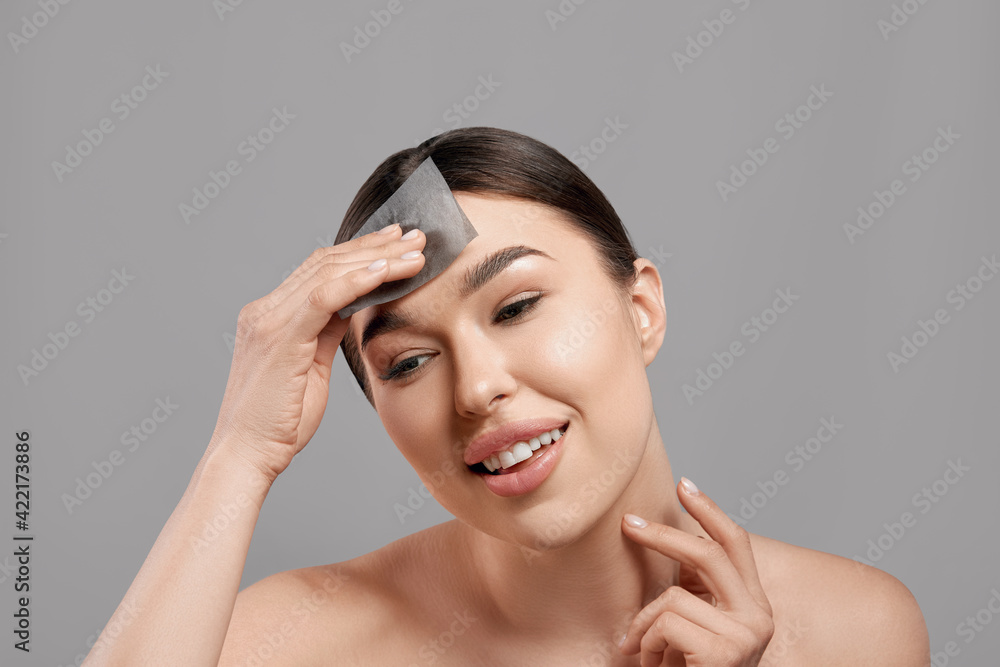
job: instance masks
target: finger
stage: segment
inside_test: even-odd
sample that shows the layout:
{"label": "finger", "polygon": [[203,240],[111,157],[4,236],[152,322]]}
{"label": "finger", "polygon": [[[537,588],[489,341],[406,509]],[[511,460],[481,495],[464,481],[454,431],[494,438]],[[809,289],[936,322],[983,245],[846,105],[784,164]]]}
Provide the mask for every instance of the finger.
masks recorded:
{"label": "finger", "polygon": [[715,541],[701,539],[682,530],[666,525],[650,522],[644,527],[635,527],[627,518],[623,522],[623,532],[632,540],[694,569],[718,603],[727,608],[735,608],[741,605],[754,603],[754,598],[750,595],[745,583],[721,545]]}
{"label": "finger", "polygon": [[678,497],[689,514],[699,522],[712,539],[722,545],[730,560],[745,583],[747,589],[759,605],[770,611],[770,606],[760,581],[748,531],[738,525],[690,481],[682,477],[678,487]]}
{"label": "finger", "polygon": [[[293,341],[299,343],[308,343],[316,339],[321,331],[335,318],[339,321],[338,311],[386,281],[416,274],[424,265],[424,257],[422,253],[412,260],[397,258],[389,260],[379,268],[373,270],[368,268],[372,264],[359,266],[334,279],[316,284],[306,283],[287,300],[291,305],[298,303],[298,310],[288,325]],[[348,317],[341,321],[333,323],[332,329],[342,337],[346,330]]]}
{"label": "finger", "polygon": [[308,279],[323,265],[333,263],[370,262],[383,257],[397,257],[411,250],[423,250],[426,244],[426,235],[420,230],[415,229],[408,233],[413,236],[396,238],[390,234],[384,241],[376,231],[373,240],[361,246],[344,248],[343,245],[320,249],[316,252],[328,251],[324,254],[319,254],[317,260],[311,262],[309,267],[305,268],[301,275],[302,279]]}
{"label": "finger", "polygon": [[356,249],[366,247],[373,247],[399,239],[401,231],[398,225],[394,224],[354,239],[333,246],[323,247],[318,247],[289,274],[267,297],[270,308],[285,298],[299,286],[305,278],[312,274],[317,266],[332,254],[348,249]]}
{"label": "finger", "polygon": [[334,260],[346,262],[368,260],[369,263],[380,257],[396,257],[410,250],[423,249],[426,241],[426,235],[418,229],[414,237],[403,240],[398,224],[383,229],[389,230],[385,235],[377,231],[331,247],[318,248],[274,290],[267,297],[269,306],[273,308],[292,294],[305,282],[316,274],[317,269]]}
{"label": "finger", "polygon": [[707,654],[714,643],[720,640],[719,636],[685,618],[672,612],[667,612],[657,618],[650,629],[644,634],[640,643],[640,667],[658,667],[662,664],[664,654],[668,648],[686,654]]}
{"label": "finger", "polygon": [[671,586],[654,600],[645,606],[635,617],[627,630],[625,640],[621,646],[622,653],[629,655],[639,651],[640,641],[659,617],[668,612],[681,616],[714,634],[721,635],[739,631],[741,624],[730,616],[692,593],[679,586]]}
{"label": "finger", "polygon": [[[273,316],[278,322],[289,324],[309,298],[311,292],[325,284],[336,290],[337,281],[341,280],[350,272],[371,266],[374,261],[385,259],[388,263],[388,273],[383,277],[382,282],[413,276],[423,268],[424,258],[422,252],[414,258],[405,259],[401,256],[413,251],[408,249],[401,253],[399,248],[387,244],[377,249],[377,255],[363,258],[356,261],[335,260],[318,265],[311,276],[304,278],[297,288],[276,305]],[[366,293],[381,283],[376,283],[362,293]],[[355,297],[344,303],[346,307]],[[382,273],[383,269],[374,273]]]}
{"label": "finger", "polygon": [[[307,259],[303,261],[299,268],[307,273],[319,263],[325,260],[332,255],[364,248],[375,247],[391,241],[398,240],[402,235],[402,229],[397,222],[382,228],[358,237],[350,239],[334,245],[319,247],[314,250]],[[293,276],[297,274],[293,272]]]}
{"label": "finger", "polygon": [[[423,267],[425,257],[422,253],[417,257],[404,260],[394,253],[406,254],[415,250],[422,250],[424,242],[422,236],[409,241],[407,245],[389,244],[377,247],[396,258],[390,262],[389,273],[384,282],[408,277],[417,274]],[[347,323],[332,315],[327,324],[318,334],[315,361],[327,371],[331,368],[334,357],[346,330]],[[320,269],[330,266],[329,263],[319,265],[314,271],[317,283],[323,280]],[[354,268],[360,268],[356,265],[366,263],[370,257],[354,263]],[[326,269],[336,277],[339,273],[334,269]],[[289,299],[290,304],[296,303],[296,296]],[[299,289],[300,295],[305,294],[305,290]],[[354,257],[353,253],[342,257]],[[415,245],[412,241],[419,241]],[[366,266],[370,266],[370,261]]]}
{"label": "finger", "polygon": [[695,569],[685,564],[680,565],[677,584],[686,590],[714,605],[716,601],[697,573]]}
{"label": "finger", "polygon": [[347,321],[342,321],[337,317],[331,317],[326,326],[320,332],[317,337],[317,348],[314,358],[316,363],[324,370],[325,378],[329,379],[332,373],[332,364],[346,329]]}

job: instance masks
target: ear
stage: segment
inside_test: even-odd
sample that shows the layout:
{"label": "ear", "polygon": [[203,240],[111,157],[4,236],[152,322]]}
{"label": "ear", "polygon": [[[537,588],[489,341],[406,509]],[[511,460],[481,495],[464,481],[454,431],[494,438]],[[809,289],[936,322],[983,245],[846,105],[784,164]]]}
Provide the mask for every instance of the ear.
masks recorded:
{"label": "ear", "polygon": [[666,314],[661,279],[658,271],[649,259],[639,257],[634,263],[637,278],[631,290],[631,303],[637,335],[643,352],[646,367],[655,359],[664,339],[666,323]]}

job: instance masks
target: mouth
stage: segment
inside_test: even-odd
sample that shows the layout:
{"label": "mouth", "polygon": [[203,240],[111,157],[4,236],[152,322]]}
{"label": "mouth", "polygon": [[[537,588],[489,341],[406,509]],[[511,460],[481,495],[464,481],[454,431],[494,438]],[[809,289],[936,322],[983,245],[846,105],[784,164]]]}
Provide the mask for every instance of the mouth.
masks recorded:
{"label": "mouth", "polygon": [[561,439],[568,429],[568,421],[561,426],[525,441],[514,443],[505,449],[495,453],[483,461],[468,466],[470,470],[480,475],[497,476],[512,474],[532,465],[540,456],[544,454],[553,443]]}

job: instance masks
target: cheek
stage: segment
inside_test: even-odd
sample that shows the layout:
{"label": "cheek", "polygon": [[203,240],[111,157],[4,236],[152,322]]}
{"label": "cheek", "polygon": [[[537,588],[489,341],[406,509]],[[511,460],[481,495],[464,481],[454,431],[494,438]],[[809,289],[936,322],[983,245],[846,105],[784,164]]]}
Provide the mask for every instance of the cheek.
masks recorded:
{"label": "cheek", "polygon": [[605,390],[612,385],[617,385],[630,376],[629,367],[633,363],[634,347],[620,302],[612,296],[606,294],[601,298],[596,298],[579,303],[568,304],[557,316],[557,325],[549,327],[545,336],[533,346],[537,354],[529,355],[548,376],[561,385],[563,396],[568,391],[591,394],[598,388],[600,394],[606,395]]}
{"label": "cheek", "polygon": [[384,423],[385,428],[400,452],[432,493],[446,481],[456,477],[457,473],[465,469],[463,459],[465,443],[457,440],[448,445],[445,422],[426,406],[416,405],[409,405],[405,407],[395,406],[392,413],[401,417],[398,421]]}
{"label": "cheek", "polygon": [[548,394],[579,412],[586,436],[579,440],[581,455],[577,453],[574,473],[578,485],[594,481],[607,467],[614,451],[625,451],[630,457],[639,455],[647,443],[652,416],[652,405],[643,354],[633,326],[632,315],[614,295],[568,306],[560,318],[561,324],[539,343],[538,354],[528,356],[537,362],[539,381],[547,381]]}
{"label": "cheek", "polygon": [[400,452],[417,472],[440,464],[439,460],[443,453],[441,445],[442,431],[441,424],[425,416],[427,413],[414,406],[402,409],[410,414],[401,413],[405,420],[405,425],[398,428],[391,428],[386,424],[387,431]]}

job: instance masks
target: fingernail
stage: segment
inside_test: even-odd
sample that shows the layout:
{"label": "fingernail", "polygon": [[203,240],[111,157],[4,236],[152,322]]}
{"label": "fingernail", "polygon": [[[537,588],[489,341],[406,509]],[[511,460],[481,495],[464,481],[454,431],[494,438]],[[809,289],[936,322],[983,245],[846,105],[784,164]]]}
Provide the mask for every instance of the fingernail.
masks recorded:
{"label": "fingernail", "polygon": [[422,254],[420,250],[414,250],[403,254],[399,258],[406,260],[410,259],[414,259],[418,257]]}
{"label": "fingernail", "polygon": [[388,234],[392,232],[399,227],[399,223],[394,223],[385,227],[384,227],[377,232],[379,234]]}
{"label": "fingernail", "polygon": [[643,519],[635,515],[627,513],[624,516],[626,523],[636,528],[642,528],[647,526],[649,524]]}
{"label": "fingernail", "polygon": [[618,641],[618,648],[621,648],[625,642],[627,637],[627,632],[623,633]]}
{"label": "fingernail", "polygon": [[375,271],[379,270],[384,267],[387,262],[386,258],[381,258],[372,262],[367,268],[371,271]]}
{"label": "fingernail", "polygon": [[682,476],[681,479],[681,484],[686,493],[690,495],[697,495],[699,492],[698,487],[690,480]]}
{"label": "fingernail", "polygon": [[412,229],[401,237],[401,240],[409,240],[417,237],[419,233],[417,229]]}

